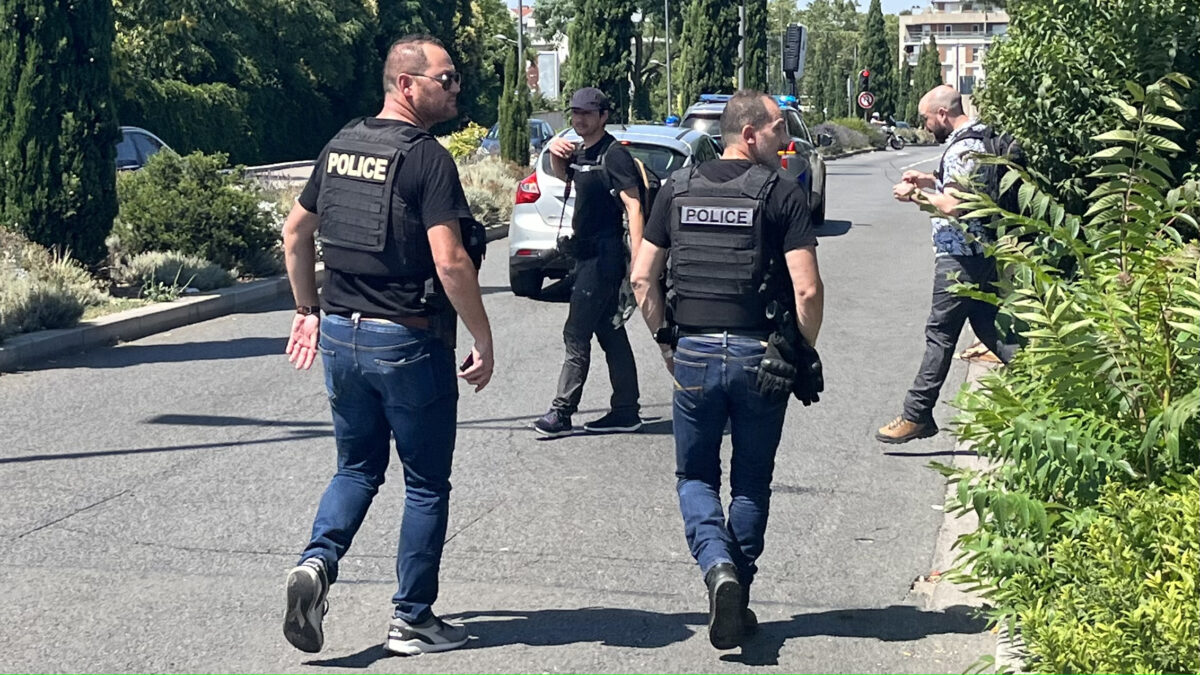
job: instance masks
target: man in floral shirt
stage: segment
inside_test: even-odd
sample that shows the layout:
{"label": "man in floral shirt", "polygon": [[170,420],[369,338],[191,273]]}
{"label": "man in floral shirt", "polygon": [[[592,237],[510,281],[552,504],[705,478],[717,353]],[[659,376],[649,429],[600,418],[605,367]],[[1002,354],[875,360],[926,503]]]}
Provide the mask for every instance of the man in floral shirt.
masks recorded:
{"label": "man in floral shirt", "polygon": [[935,260],[932,307],[926,328],[926,351],[919,371],[905,399],[902,414],[877,431],[876,438],[885,443],[897,444],[935,435],[938,431],[932,412],[948,373],[956,344],[964,324],[969,320],[977,337],[1005,363],[1012,357],[1016,346],[1002,339],[995,325],[996,307],[988,303],[953,294],[948,289],[955,283],[975,283],[985,292],[993,292],[997,273],[994,259],[984,255],[983,244],[990,241],[989,223],[976,219],[960,221],[954,217],[961,202],[956,192],[969,190],[979,168],[975,153],[985,152],[984,141],[967,135],[983,126],[963,113],[961,95],[950,86],[942,85],[933,89],[922,98],[919,108],[926,129],[948,145],[936,174],[908,170],[893,190],[895,199],[933,205],[942,216],[931,218]]}

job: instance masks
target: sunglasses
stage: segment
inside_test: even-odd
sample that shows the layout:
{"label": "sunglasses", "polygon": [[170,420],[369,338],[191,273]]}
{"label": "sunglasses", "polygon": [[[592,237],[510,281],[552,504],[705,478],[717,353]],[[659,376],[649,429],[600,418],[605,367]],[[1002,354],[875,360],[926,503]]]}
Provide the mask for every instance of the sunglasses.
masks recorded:
{"label": "sunglasses", "polygon": [[431,76],[421,73],[401,73],[415,77],[421,77],[433,80],[440,83],[443,90],[449,90],[452,85],[461,83],[462,77],[461,73],[454,71],[450,72],[445,72],[437,76]]}

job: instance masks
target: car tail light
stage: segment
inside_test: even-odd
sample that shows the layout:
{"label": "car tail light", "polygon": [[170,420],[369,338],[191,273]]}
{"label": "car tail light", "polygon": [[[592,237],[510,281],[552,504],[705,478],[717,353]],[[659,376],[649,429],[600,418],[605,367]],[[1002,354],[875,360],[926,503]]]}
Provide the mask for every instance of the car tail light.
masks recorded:
{"label": "car tail light", "polygon": [[515,199],[515,204],[527,204],[536,202],[541,195],[536,176],[536,171],[529,176],[518,183]]}

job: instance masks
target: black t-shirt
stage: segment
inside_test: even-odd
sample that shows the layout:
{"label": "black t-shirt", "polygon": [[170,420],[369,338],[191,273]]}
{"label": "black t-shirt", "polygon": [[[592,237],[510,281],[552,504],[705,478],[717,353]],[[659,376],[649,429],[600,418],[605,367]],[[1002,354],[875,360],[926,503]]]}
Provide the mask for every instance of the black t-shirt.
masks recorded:
{"label": "black t-shirt", "polygon": [[600,141],[583,151],[580,165],[598,165],[603,157],[604,169],[574,172],[572,189],[575,196],[572,225],[575,235],[580,238],[597,238],[623,233],[623,220],[624,210],[620,197],[613,194],[610,189],[620,191],[637,186],[641,179],[629,151],[618,143],[611,134],[606,133]]}
{"label": "black t-shirt", "polygon": [[[416,144],[405,158],[394,181],[394,195],[405,202],[426,229],[440,223],[455,222],[472,215],[463,191],[456,166],[449,152],[431,138]],[[424,294],[424,280],[358,275],[327,269],[327,276],[321,296],[322,309],[327,313],[347,315],[358,311],[365,317],[390,318],[421,316],[428,313],[420,301]],[[316,214],[321,181],[328,150],[327,146],[320,154],[312,175],[298,199],[300,206]],[[364,123],[369,127],[380,128],[395,125],[412,126],[405,122],[387,119],[369,118]]]}
{"label": "black t-shirt", "polygon": [[[806,191],[794,181],[781,176],[774,184],[767,197],[763,215],[764,235],[767,239],[766,250],[786,252],[818,244],[811,223],[809,206]],[[673,194],[673,179],[667,179],[660,189],[644,232],[644,239],[665,250],[670,247],[670,219]],[[701,164],[695,169],[707,179],[719,182],[734,180],[753,167],[751,161],[716,159]]]}

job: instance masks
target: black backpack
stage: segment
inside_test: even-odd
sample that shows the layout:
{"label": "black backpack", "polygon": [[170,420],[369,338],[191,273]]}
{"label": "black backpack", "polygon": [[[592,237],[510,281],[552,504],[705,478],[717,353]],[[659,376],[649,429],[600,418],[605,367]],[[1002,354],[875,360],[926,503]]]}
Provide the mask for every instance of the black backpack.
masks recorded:
{"label": "black backpack", "polygon": [[[976,125],[956,138],[955,142],[970,139],[976,139],[983,142],[986,154],[1003,158],[1022,168],[1027,165],[1027,156],[1019,141],[1007,133],[999,133],[990,126]],[[1013,213],[1020,213],[1018,190],[1015,185],[1001,195],[999,191],[1004,178],[1011,170],[1010,166],[994,164],[982,164],[980,168],[980,182],[986,194],[991,197],[1000,208]],[[940,172],[945,159],[945,151],[939,168]]]}

